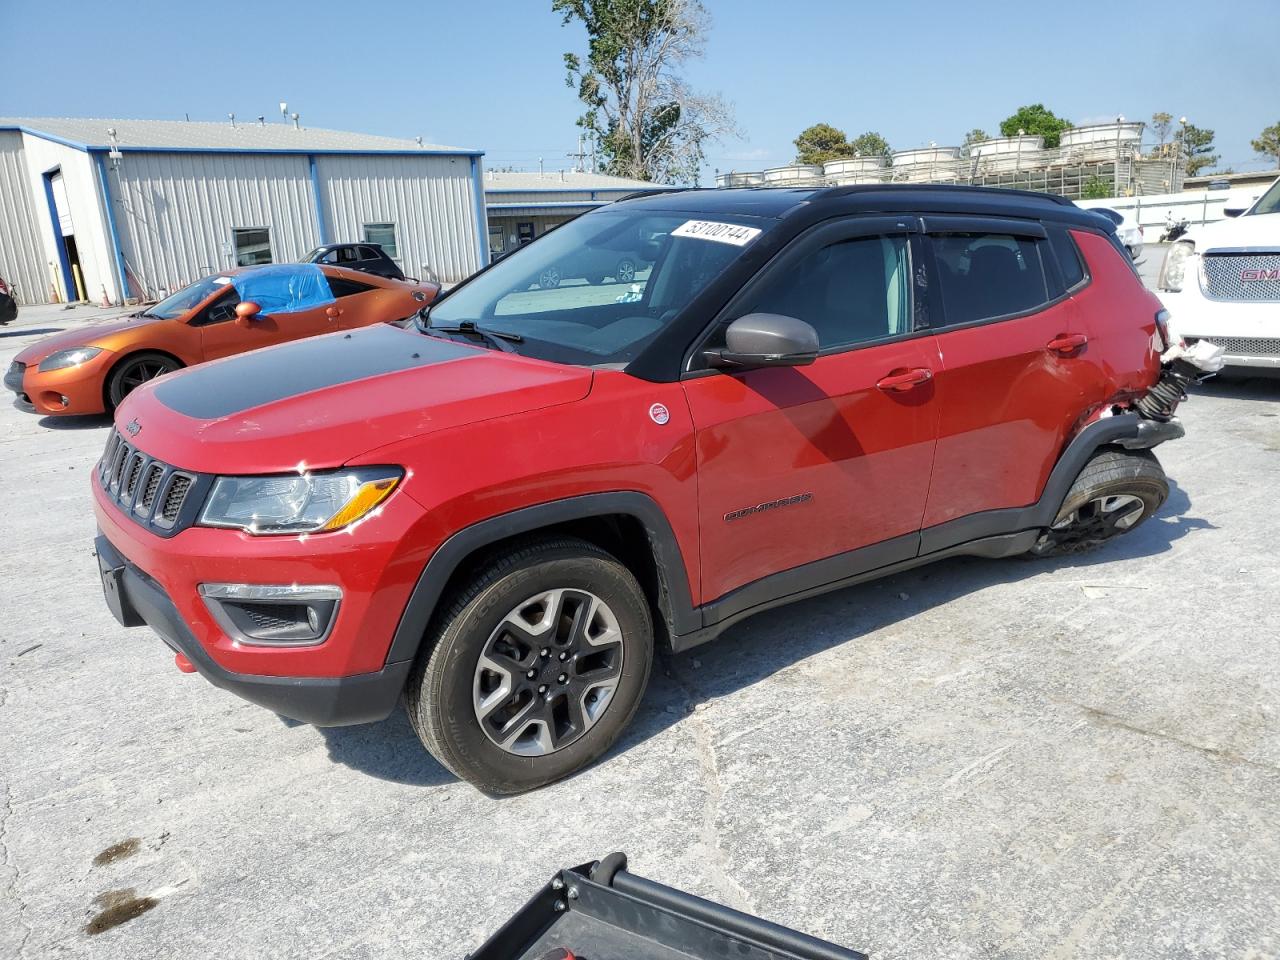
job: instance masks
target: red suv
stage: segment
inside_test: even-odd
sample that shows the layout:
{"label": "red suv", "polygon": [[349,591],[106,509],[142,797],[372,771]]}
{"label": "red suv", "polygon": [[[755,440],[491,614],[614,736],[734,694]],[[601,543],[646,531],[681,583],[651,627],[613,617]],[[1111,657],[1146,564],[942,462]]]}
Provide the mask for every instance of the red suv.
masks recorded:
{"label": "red suv", "polygon": [[[1080,550],[1135,528],[1161,507],[1168,486],[1150,447],[1183,431],[1172,415],[1182,389],[1161,366],[1163,315],[1105,221],[1053,196],[971,188],[879,186],[825,189],[688,191],[627,200],[582,216],[469,279],[419,315],[415,330],[381,326],[297,342],[203,365],[142,386],[125,400],[94,479],[100,567],[109,606],[124,625],[150,624],[176,653],[179,667],[288,717],[325,726],[381,720],[402,700],[425,746],[454,773],[495,794],[525,790],[570,774],[606,751],[637,710],[658,642],[682,652],[765,608],[956,554],[1001,557]],[[621,246],[643,251],[643,265],[625,282],[590,284],[573,266]],[[538,285],[551,264],[560,282]]]}

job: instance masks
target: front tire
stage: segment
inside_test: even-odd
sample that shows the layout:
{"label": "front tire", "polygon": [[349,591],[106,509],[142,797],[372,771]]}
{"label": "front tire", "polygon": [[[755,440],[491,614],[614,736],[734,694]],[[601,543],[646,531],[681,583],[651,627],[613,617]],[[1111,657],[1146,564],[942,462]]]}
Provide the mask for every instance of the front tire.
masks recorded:
{"label": "front tire", "polygon": [[1032,557],[1059,556],[1087,552],[1122,534],[1132,531],[1152,516],[1164,504],[1169,492],[1168,481],[1158,460],[1149,450],[1129,450],[1106,448],[1095,453],[1072,485],[1051,527],[1043,533],[1029,553]]}
{"label": "front tire", "polygon": [[590,764],[609,748],[631,720],[647,685],[653,653],[653,628],[647,599],[634,576],[610,554],[581,539],[560,538],[529,543],[489,563],[460,588],[429,630],[424,655],[411,673],[405,692],[406,710],[414,730],[430,752],[454,774],[491,794],[519,793],[559,780]]}
{"label": "front tire", "polygon": [[137,353],[127,357],[113,369],[108,379],[105,393],[108,412],[115,409],[133,389],[150,380],[179,369],[182,364],[168,356],[157,353]]}

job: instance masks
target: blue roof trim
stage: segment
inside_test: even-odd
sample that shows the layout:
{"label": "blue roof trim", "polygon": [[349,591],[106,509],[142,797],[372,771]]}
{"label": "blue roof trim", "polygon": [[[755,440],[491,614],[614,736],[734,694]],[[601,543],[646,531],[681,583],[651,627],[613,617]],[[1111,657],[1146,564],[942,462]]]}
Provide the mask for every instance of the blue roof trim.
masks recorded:
{"label": "blue roof trim", "polygon": [[[213,153],[295,155],[301,156],[320,155],[444,156],[483,157],[485,151],[463,148],[447,150],[425,148],[417,149],[342,149],[332,148],[314,149],[247,147],[224,147],[132,146],[120,144],[114,148],[122,152],[187,153]],[[113,148],[109,145],[85,144],[73,141],[36,129],[23,126],[0,126],[0,131],[20,132],[86,152],[107,152]]]}

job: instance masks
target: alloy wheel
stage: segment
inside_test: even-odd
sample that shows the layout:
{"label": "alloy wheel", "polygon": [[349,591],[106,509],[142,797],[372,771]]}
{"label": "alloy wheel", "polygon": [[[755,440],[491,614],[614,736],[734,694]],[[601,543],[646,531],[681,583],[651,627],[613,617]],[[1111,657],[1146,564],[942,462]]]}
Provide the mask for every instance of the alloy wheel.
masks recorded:
{"label": "alloy wheel", "polygon": [[525,756],[541,756],[562,749],[582,737],[606,711],[622,675],[623,639],[617,618],[606,602],[590,592],[573,589],[556,589],[534,595],[512,609],[493,630],[478,659],[473,682],[473,706],[477,722],[493,744],[510,753]]}
{"label": "alloy wheel", "polygon": [[619,262],[616,268],[616,275],[615,279],[619,282],[628,283],[634,280],[636,272],[636,266],[633,260],[624,259]]}
{"label": "alloy wheel", "polygon": [[557,267],[548,267],[542,271],[539,277],[539,286],[544,289],[557,288],[561,281],[561,274]]}
{"label": "alloy wheel", "polygon": [[1078,548],[1096,544],[1129,530],[1141,520],[1146,510],[1146,504],[1142,498],[1131,494],[1108,494],[1090,499],[1079,507],[1059,517],[1040,539],[1036,546],[1037,550]]}

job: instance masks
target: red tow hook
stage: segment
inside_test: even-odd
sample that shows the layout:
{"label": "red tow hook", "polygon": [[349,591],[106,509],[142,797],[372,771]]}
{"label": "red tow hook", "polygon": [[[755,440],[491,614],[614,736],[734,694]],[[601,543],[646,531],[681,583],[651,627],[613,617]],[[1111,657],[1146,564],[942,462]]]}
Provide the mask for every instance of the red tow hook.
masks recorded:
{"label": "red tow hook", "polygon": [[186,674],[196,673],[196,668],[192,663],[184,654],[175,653],[175,664],[180,671]]}

